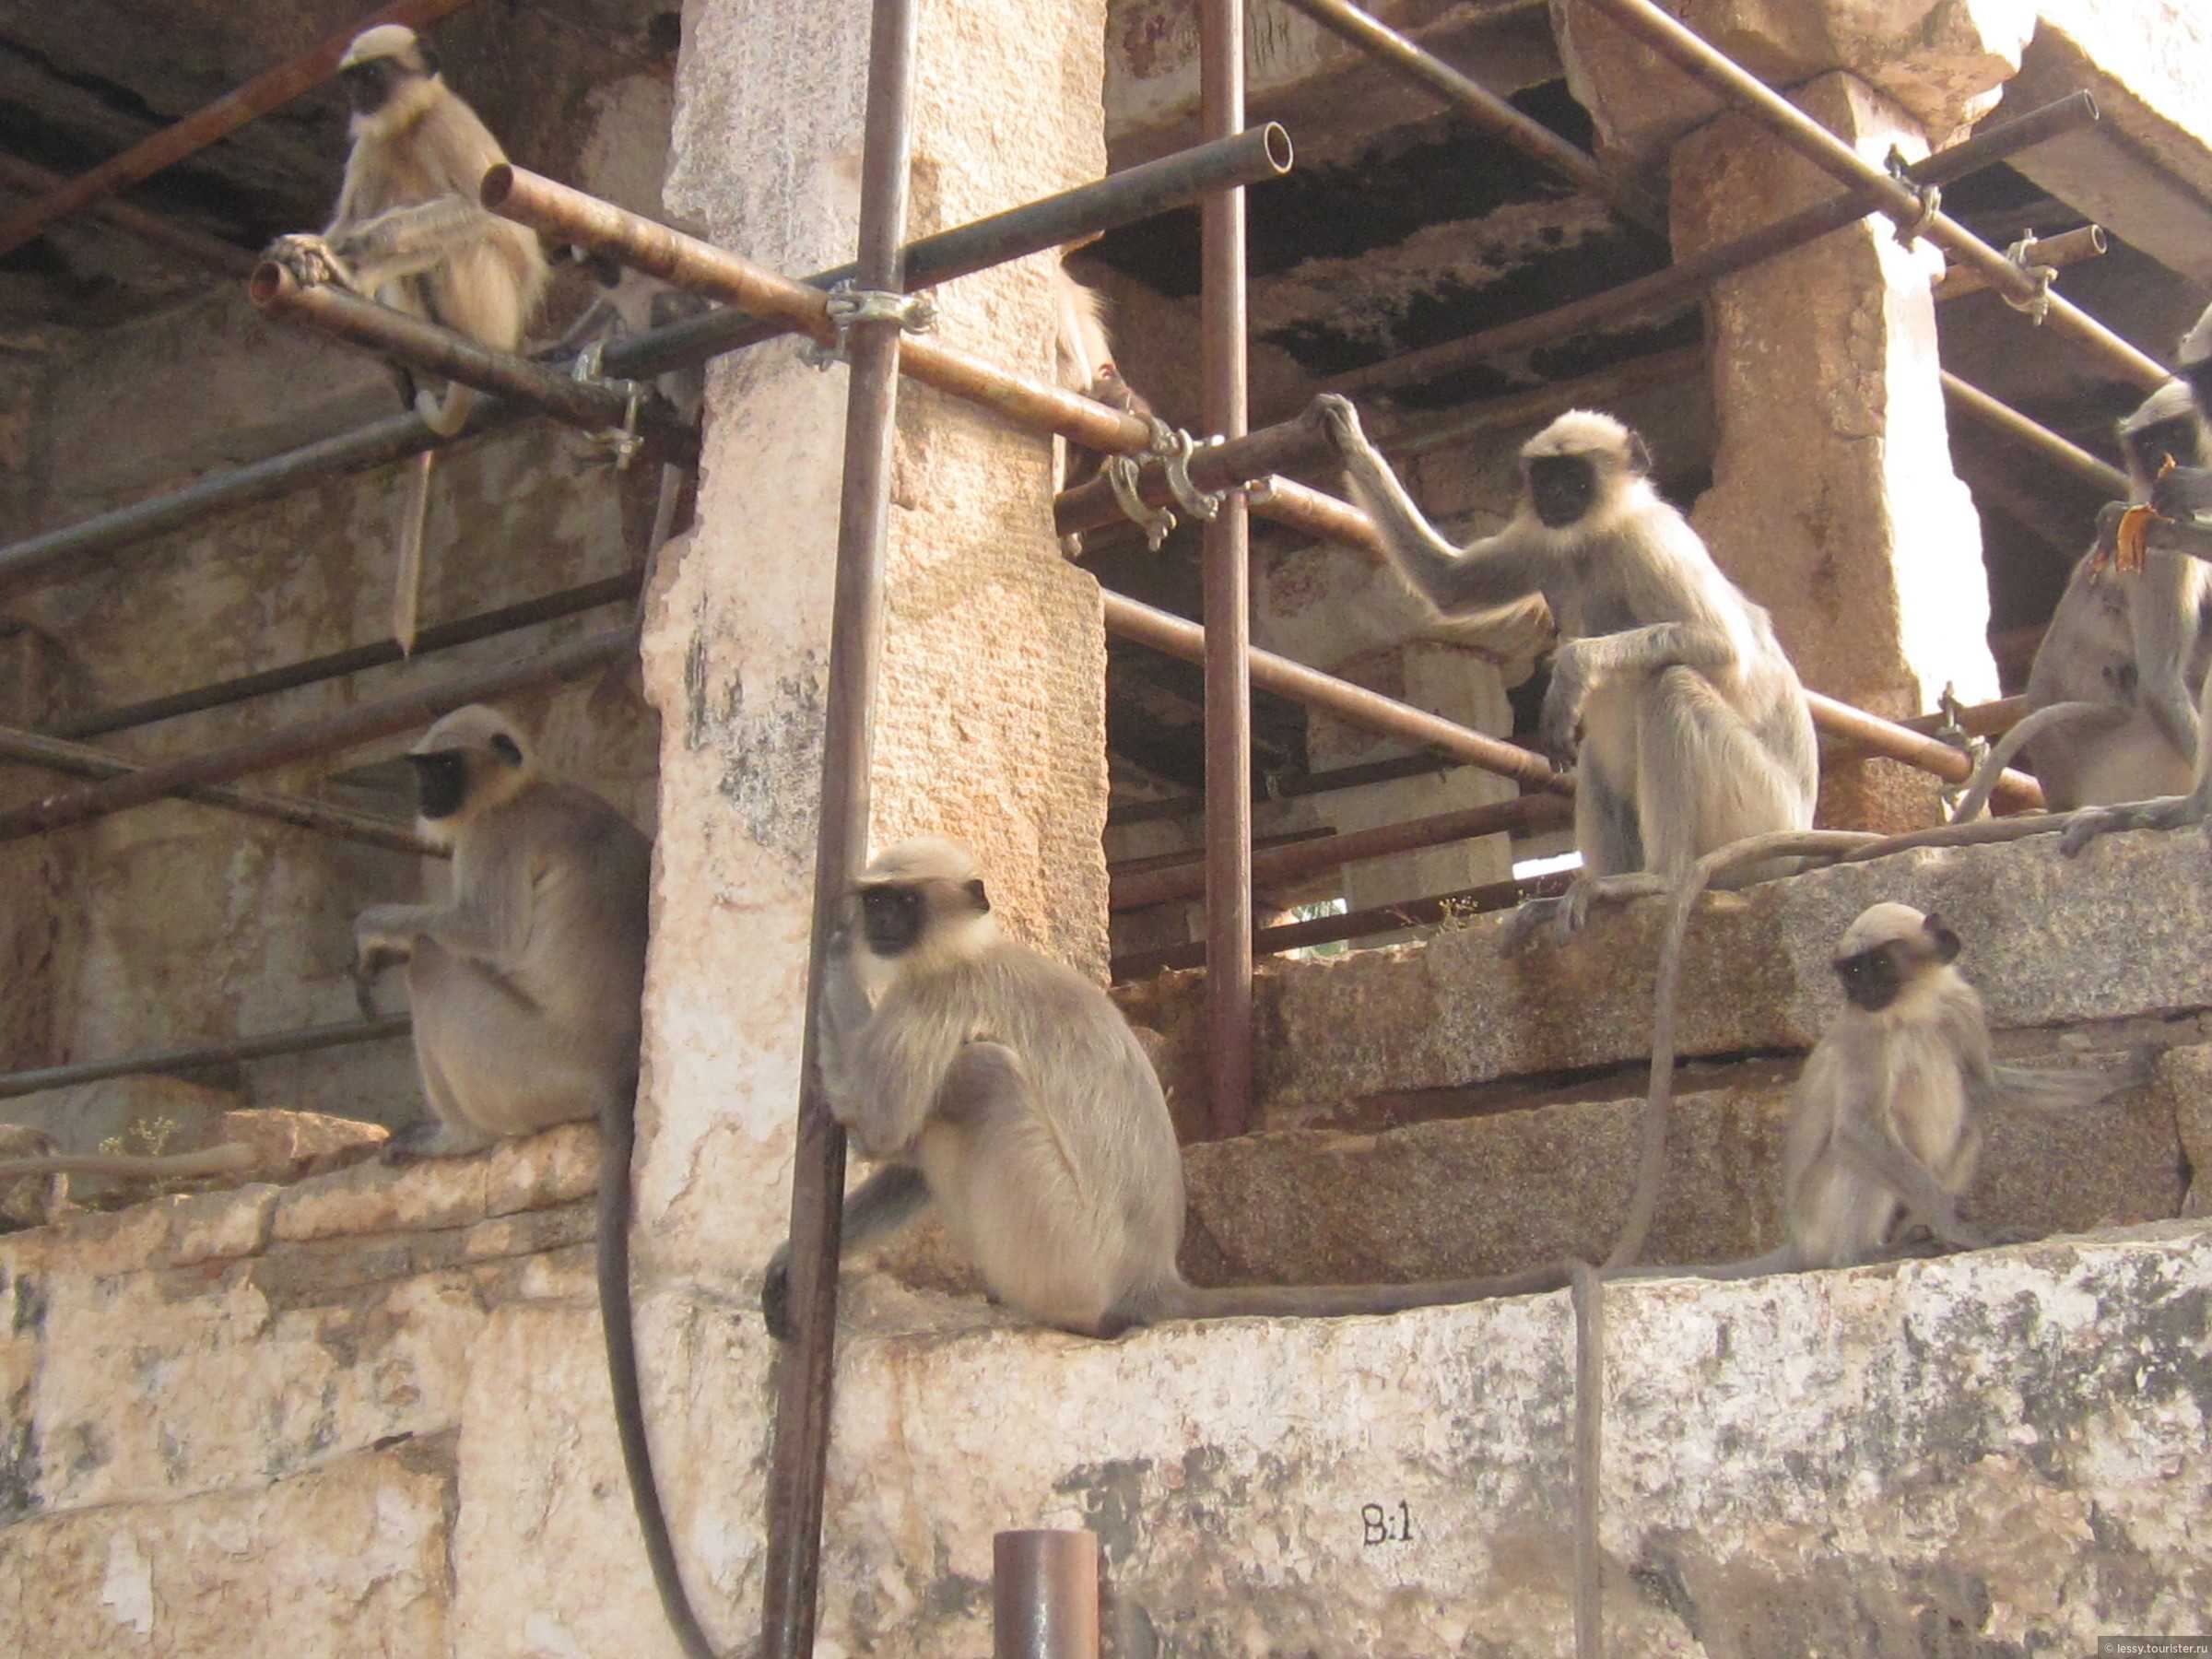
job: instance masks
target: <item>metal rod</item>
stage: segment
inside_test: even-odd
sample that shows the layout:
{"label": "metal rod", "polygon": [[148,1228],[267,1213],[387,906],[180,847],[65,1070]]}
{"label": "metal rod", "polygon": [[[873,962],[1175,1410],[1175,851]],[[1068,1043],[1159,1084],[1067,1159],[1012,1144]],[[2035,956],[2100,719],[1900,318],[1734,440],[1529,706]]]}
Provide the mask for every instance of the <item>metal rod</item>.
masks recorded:
{"label": "metal rod", "polygon": [[[1878,169],[1868,170],[1883,185],[1861,184],[1741,237],[1681,259],[1657,272],[1570,303],[1333,377],[1318,388],[1357,397],[1418,385],[1506,354],[1551,344],[1617,318],[1670,311],[1696,297],[1719,281],[1803,246],[1884,207],[1899,186]],[[2099,119],[2093,98],[2078,92],[1921,160],[1906,172],[1917,183],[1940,184]]]}
{"label": "metal rod", "polygon": [[[198,783],[174,791],[178,798],[418,856],[449,856],[448,849],[419,835],[406,825],[298,796]],[[141,764],[86,745],[0,725],[0,759],[90,779],[127,777],[147,770]]]}
{"label": "metal rod", "polygon": [[[1252,955],[1253,902],[1250,562],[1248,507],[1242,488],[1230,488],[1204,528],[1202,562],[1205,639],[1205,863],[1200,871],[1212,971],[1206,987],[1209,1123],[1217,1139],[1241,1134],[1250,1124],[1253,1061]],[[1228,190],[1201,199],[1201,373],[1205,429],[1234,441],[1247,430],[1246,218],[1242,190]],[[1199,0],[1201,134],[1215,140],[1236,133],[1244,121],[1245,0]]]}
{"label": "metal rod", "polygon": [[[484,347],[454,332],[333,286],[301,284],[286,267],[271,260],[259,264],[248,285],[248,298],[265,315],[303,323],[377,354],[482,391],[589,431],[623,428],[630,410],[628,397],[614,386]],[[698,434],[662,406],[644,400],[636,410],[637,431],[658,458],[674,465],[694,465],[698,453]]]}
{"label": "metal rod", "polygon": [[[1561,827],[1572,822],[1572,807],[1558,794],[1529,794],[1483,806],[1356,831],[1347,831],[1256,853],[1252,860],[1253,885],[1264,888],[1286,885],[1359,861],[1396,855],[1496,833],[1527,832]],[[1127,911],[1197,898],[1205,891],[1204,869],[1187,864],[1114,877],[1110,885],[1110,904],[1114,911]]]}
{"label": "metal rod", "polygon": [[[1904,762],[1955,783],[1965,782],[1974,771],[1974,762],[1965,751],[1947,743],[1808,689],[1815,725],[1818,731],[1844,739],[1868,754]],[[2039,808],[2045,805],[2040,785],[2032,777],[2006,768],[1992,794],[1992,801],[2020,810]]]}
{"label": "metal rod", "polygon": [[18,839],[134,808],[195,785],[220,782],[345,748],[414,727],[461,706],[527,689],[634,654],[638,635],[633,626],[599,632],[517,663],[475,670],[319,719],[292,724],[255,738],[38,800],[0,813],[0,841]]}
{"label": "metal rod", "polygon": [[1088,1530],[1003,1530],[994,1535],[993,1615],[994,1659],[1097,1659],[1100,1653],[1099,1546],[1097,1536]]}
{"label": "metal rod", "polygon": [[[93,204],[90,211],[111,225],[191,265],[230,277],[249,276],[259,261],[255,253],[217,237],[189,228],[111,196]],[[35,196],[67,187],[67,177],[13,155],[0,155],[0,183]]]}
{"label": "metal rod", "polygon": [[[776,1370],[776,1419],[768,1488],[767,1547],[761,1619],[763,1659],[800,1659],[813,1653],[825,1474],[831,1411],[845,1136],[830,1112],[820,1074],[816,1000],[806,998],[789,1237],[794,1342]],[[867,844],[874,700],[883,629],[883,591],[900,358],[906,349],[897,320],[856,323],[849,333],[851,351],[807,986],[821,984],[827,947]],[[911,97],[916,35],[915,0],[877,0],[873,11],[859,217],[859,287],[873,291],[900,290],[912,140]]]}
{"label": "metal rod", "polygon": [[[1250,654],[1252,685],[1324,710],[1366,730],[1435,747],[1540,793],[1572,794],[1572,779],[1555,771],[1542,756],[1276,654],[1255,648]],[[1101,593],[1108,632],[1184,661],[1204,664],[1206,631],[1198,624],[1111,591]]]}
{"label": "metal rod", "polygon": [[372,1020],[331,1024],[189,1048],[148,1052],[112,1060],[72,1064],[0,1075],[0,1098],[13,1098],[39,1091],[129,1076],[173,1072],[217,1065],[278,1056],[407,1035],[412,1024],[407,1016],[393,1016]]}
{"label": "metal rod", "polygon": [[[1004,259],[1025,255],[1183,203],[1203,189],[1277,176],[1290,166],[1290,142],[1282,128],[1273,125],[1249,132],[1229,145],[1202,146],[914,242],[909,247],[910,281],[915,288],[949,279]],[[179,492],[113,511],[0,548],[0,582],[34,574],[180,527],[209,513],[276,498],[330,474],[389,464],[441,442],[417,415],[391,417],[206,480]],[[787,330],[727,308],[611,342],[602,363],[610,377],[651,378]],[[524,412],[487,403],[473,412],[469,432],[490,430]],[[809,286],[826,288],[853,266],[810,276]],[[487,182],[506,175],[495,167]]]}
{"label": "metal rod", "polygon": [[2125,500],[2131,488],[2125,474],[1947,371],[1940,372],[1945,395],[1963,412],[2006,436],[2031,449],[2108,496]]}
{"label": "metal rod", "polygon": [[[1465,918],[1512,907],[1530,898],[1563,893],[1576,872],[1567,869],[1524,879],[1487,884],[1443,894],[1259,929],[1253,935],[1254,952],[1265,955]],[[1202,940],[1126,953],[1112,959],[1110,972],[1114,982],[1147,978],[1165,971],[1205,967],[1206,947]]]}
{"label": "metal rod", "polygon": [[[1876,192],[1858,188],[1648,276],[1577,301],[1333,377],[1318,389],[1363,397],[1431,381],[1512,351],[1555,342],[1607,319],[1680,304],[1722,279],[1852,223],[1881,206]],[[2098,120],[2097,106],[2088,93],[2078,91],[1927,158],[1907,171],[1919,182],[1943,183]],[[1324,436],[1301,411],[1234,442],[1200,450],[1189,467],[1193,480],[1203,489],[1305,466],[1326,457]],[[1104,480],[1094,480],[1062,494],[1054,502],[1056,534],[1077,535],[1122,521],[1122,512]],[[1424,447],[1455,438],[1447,422],[1425,443],[1418,428],[1383,441],[1383,448]],[[1154,505],[1171,502],[1167,484],[1157,469],[1146,471],[1139,490]],[[1255,496],[1253,509],[1290,524],[1290,517],[1271,511]],[[1363,545],[1381,551],[1370,526]]]}
{"label": "metal rod", "polygon": [[1609,201],[1627,220],[1665,236],[1667,227],[1665,206],[1603,168],[1594,158],[1525,114],[1506,100],[1347,0],[1288,0],[1293,7],[1352,44],[1377,62],[1430,88],[1461,114],[1571,183]]}
{"label": "metal rod", "polygon": [[[1203,865],[1206,852],[1202,846],[1179,848],[1166,852],[1109,861],[1107,867],[1110,884],[1132,876],[1173,868],[1197,868]],[[1333,826],[1320,825],[1255,836],[1253,845],[1255,855],[1273,848],[1332,838],[1339,832]]]}
{"label": "metal rod", "polygon": [[407,661],[418,661],[429,654],[634,598],[642,584],[641,568],[622,574],[423,629],[408,656],[391,640],[339,651],[284,666],[93,713],[53,726],[53,736],[84,738],[128,729]]}
{"label": "metal rod", "polygon": [[[1847,185],[1876,193],[1882,210],[1901,226],[1915,226],[1924,218],[1922,197],[1747,72],[1649,0],[1591,0],[1592,4],[1713,92],[1746,111],[1810,161]],[[2116,335],[2057,294],[2050,293],[2045,316],[2053,328],[2088,346],[2112,371],[2148,391],[2169,380],[2171,371]],[[2036,300],[2043,293],[2035,278],[1947,215],[1927,213],[1921,231],[2015,299]]]}
{"label": "metal rod", "polygon": [[[1438,776],[1471,763],[1455,757],[1425,752],[1268,780],[1264,794],[1266,801],[1298,798],[1420,777]],[[1109,811],[1107,822],[1110,828],[1196,817],[1205,812],[1202,794],[1181,794],[1159,799],[1128,803]]]}
{"label": "metal rod", "polygon": [[[2101,225],[2090,224],[2053,237],[2029,240],[2023,251],[2023,262],[2030,266],[2045,265],[2057,269],[2105,255],[2109,249],[2108,238]],[[1932,295],[1938,304],[1990,289],[1992,283],[1981,270],[1962,265],[1948,265],[1932,287]]]}
{"label": "metal rod", "polygon": [[0,258],[15,250],[51,224],[195,153],[331,76],[353,37],[370,28],[392,22],[419,29],[466,4],[468,0],[394,0],[301,54],[258,76],[227,94],[0,220]]}

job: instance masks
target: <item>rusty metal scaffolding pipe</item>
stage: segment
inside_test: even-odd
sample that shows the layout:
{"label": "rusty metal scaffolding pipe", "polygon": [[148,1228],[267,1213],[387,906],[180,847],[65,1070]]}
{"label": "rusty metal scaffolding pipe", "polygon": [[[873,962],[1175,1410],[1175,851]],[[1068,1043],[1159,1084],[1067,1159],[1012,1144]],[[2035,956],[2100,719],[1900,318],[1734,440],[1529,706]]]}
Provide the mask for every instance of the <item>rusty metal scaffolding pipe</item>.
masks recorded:
{"label": "rusty metal scaffolding pipe", "polygon": [[[1555,794],[1528,794],[1492,804],[1360,830],[1345,832],[1256,853],[1251,863],[1254,887],[1282,886],[1367,859],[1385,857],[1499,833],[1528,832],[1562,827],[1571,822],[1572,806]],[[1113,877],[1110,884],[1110,906],[1115,911],[1127,911],[1196,898],[1205,890],[1204,869],[1187,864]]]}
{"label": "rusty metal scaffolding pipe", "polygon": [[[249,299],[264,314],[303,323],[383,357],[475,388],[589,431],[624,427],[629,400],[616,387],[482,346],[453,332],[331,285],[303,285],[284,265],[266,260],[257,266],[248,285]],[[680,466],[696,464],[698,434],[661,406],[645,399],[637,410],[637,430],[655,457]]]}
{"label": "rusty metal scaffolding pipe", "polygon": [[[788,1247],[794,1344],[776,1369],[776,1416],[769,1477],[760,1653],[764,1659],[801,1659],[814,1651],[824,1485],[831,1412],[845,1141],[823,1089],[816,998],[806,1003]],[[900,370],[908,347],[896,318],[853,325],[846,414],[807,985],[820,985],[830,940],[867,844],[874,701],[883,629],[883,594]],[[909,196],[916,0],[877,0],[872,17],[858,232],[858,285],[866,291],[897,292],[904,287],[901,249]]]}
{"label": "rusty metal scaffolding pipe", "polygon": [[[1424,752],[1268,780],[1265,792],[1266,801],[1298,798],[1423,776],[1436,776],[1469,764],[1459,758],[1430,752]],[[1127,804],[1110,809],[1106,823],[1111,828],[1201,816],[1205,807],[1202,794],[1180,794]]]}
{"label": "rusty metal scaffolding pipe", "polygon": [[994,1536],[993,1611],[993,1659],[1099,1659],[1100,1640],[1099,1539],[1086,1529],[1027,1529],[997,1532]]}
{"label": "rusty metal scaffolding pipe", "polygon": [[0,1075],[0,1099],[128,1076],[170,1073],[403,1036],[411,1030],[411,1019],[405,1015],[370,1020],[330,1024],[188,1048],[153,1051],[105,1061],[83,1062]]}
{"label": "rusty metal scaffolding pipe", "polygon": [[[1736,105],[1820,169],[1850,187],[1874,193],[1881,209],[1901,227],[1914,227],[2011,298],[2031,301],[2044,296],[2036,277],[1940,211],[1925,214],[1922,195],[1878,167],[1649,0],[1589,0],[1592,5],[1727,102]],[[2171,371],[2134,347],[2059,295],[2051,292],[2045,315],[2053,328],[2087,345],[2113,371],[2147,391],[2170,379]]]}
{"label": "rusty metal scaffolding pipe", "polygon": [[[181,799],[418,856],[447,856],[449,850],[420,836],[407,826],[303,797],[211,784],[194,784],[174,792]],[[85,778],[103,780],[133,775],[145,770],[141,764],[86,745],[15,728],[0,727],[0,759]]]}
{"label": "rusty metal scaffolding pipe", "polygon": [[[2046,265],[2056,270],[2104,255],[2109,250],[2109,240],[2101,226],[2091,223],[2050,238],[2029,239],[2022,250],[2022,262],[2029,266]],[[1939,304],[1992,288],[1991,278],[1975,267],[1955,264],[1948,265],[1932,287],[1932,296]]]}
{"label": "rusty metal scaffolding pipe", "polygon": [[[183,226],[111,196],[92,204],[90,211],[109,224],[189,264],[229,277],[249,277],[258,263],[257,253],[221,239]],[[0,183],[29,194],[44,194],[67,187],[69,179],[16,156],[0,155]]]}
{"label": "rusty metal scaffolding pipe", "polygon": [[433,653],[502,635],[598,607],[634,599],[642,584],[642,569],[633,569],[622,574],[422,629],[410,654],[389,640],[339,651],[300,662],[56,723],[50,728],[52,736],[79,739],[125,730],[407,661],[418,661]]}
{"label": "rusty metal scaffolding pipe", "polygon": [[311,50],[269,70],[88,171],[71,180],[0,221],[0,257],[4,257],[51,224],[195,153],[331,76],[353,37],[370,28],[392,22],[420,29],[466,4],[468,0],[397,0],[359,18],[342,32],[329,36]]}
{"label": "rusty metal scaffolding pipe", "polygon": [[[1817,730],[1844,740],[1864,754],[1898,760],[1955,783],[1964,782],[1974,771],[1974,760],[1959,747],[1817,692],[1807,690]],[[1992,802],[2022,811],[2043,806],[2043,794],[2034,778],[2006,768],[1992,794]]]}
{"label": "rusty metal scaffolding pipe", "polygon": [[[1212,971],[1206,988],[1209,1119],[1216,1138],[1234,1136],[1250,1126],[1253,1065],[1252,666],[1248,501],[1241,480],[1223,492],[1203,532],[1205,862],[1201,869]],[[1201,415],[1206,430],[1232,441],[1246,434],[1248,411],[1245,199],[1241,190],[1227,190],[1201,199]],[[1210,139],[1231,135],[1243,125],[1245,93],[1245,0],[1200,0],[1200,127]]]}
{"label": "rusty metal scaffolding pipe", "polygon": [[[1862,187],[1802,210],[1757,231],[1599,294],[1334,377],[1320,388],[1353,396],[1370,395],[1453,374],[1505,353],[1556,342],[1602,322],[1683,302],[1723,279],[1848,225],[1882,206],[1878,193]],[[1930,157],[1907,171],[1919,182],[1943,183],[2098,120],[2096,104],[2087,92],[2077,92]],[[1232,442],[1201,449],[1189,465],[1192,478],[1202,489],[1299,468],[1325,458],[1324,436],[1303,411]],[[1109,486],[1098,478],[1062,494],[1055,501],[1055,530],[1060,535],[1080,534],[1120,522],[1123,515]],[[1148,469],[1139,483],[1144,499],[1155,505],[1172,504],[1168,486],[1157,469]]]}
{"label": "rusty metal scaffolding pipe", "polygon": [[[1252,685],[1323,710],[1361,728],[1434,747],[1540,793],[1572,794],[1571,779],[1554,771],[1542,756],[1268,652],[1255,649],[1250,653]],[[1198,624],[1111,591],[1101,592],[1107,632],[1190,663],[1205,663],[1206,630]]]}
{"label": "rusty metal scaffolding pipe", "polygon": [[[1183,203],[1203,189],[1277,176],[1290,166],[1290,140],[1279,126],[1270,124],[1220,146],[1202,146],[914,242],[907,249],[910,285],[922,288]],[[162,534],[214,512],[275,499],[333,474],[389,464],[428,449],[441,441],[412,413],[386,418],[198,482],[188,488],[0,547],[0,582],[39,574],[64,564]],[[647,379],[788,330],[726,309],[614,341],[604,353],[603,367],[608,376]],[[467,430],[480,433],[521,417],[522,411],[486,402],[474,411]],[[853,268],[845,266],[808,277],[808,286],[825,288]]]}
{"label": "rusty metal scaffolding pipe", "polygon": [[1374,61],[1430,89],[1460,113],[1571,184],[1608,200],[1629,221],[1665,236],[1667,227],[1665,206],[1602,167],[1594,158],[1513,107],[1511,103],[1347,0],[1288,0],[1293,7],[1352,44]]}
{"label": "rusty metal scaffolding pipe", "polygon": [[1945,395],[1964,413],[2006,437],[2031,449],[2090,486],[2118,499],[2126,499],[2130,487],[2125,474],[1946,370],[1940,377]]}
{"label": "rusty metal scaffolding pipe", "polygon": [[599,632],[520,662],[469,672],[322,718],[291,724],[255,738],[0,811],[0,841],[19,839],[128,810],[200,784],[218,783],[339,750],[413,728],[463,705],[538,687],[634,654],[638,635],[633,626]]}

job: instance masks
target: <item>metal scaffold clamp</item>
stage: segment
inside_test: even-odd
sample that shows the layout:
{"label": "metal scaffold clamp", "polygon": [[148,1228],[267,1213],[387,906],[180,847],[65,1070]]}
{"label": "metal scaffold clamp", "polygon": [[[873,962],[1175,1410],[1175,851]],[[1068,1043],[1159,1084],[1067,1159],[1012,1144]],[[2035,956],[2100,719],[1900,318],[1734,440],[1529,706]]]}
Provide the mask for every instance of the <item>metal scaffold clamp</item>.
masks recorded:
{"label": "metal scaffold clamp", "polygon": [[2007,306],[2030,316],[2034,326],[2041,326],[2048,315],[2053,288],[2058,273],[2052,265],[2030,263],[2029,256],[2037,240],[2033,229],[2026,229],[2018,241],[2006,247],[2005,258],[2033,279],[2036,285],[2034,293],[2022,299],[2006,294],[2000,295]]}
{"label": "metal scaffold clamp", "polygon": [[648,389],[643,382],[633,380],[606,378],[601,370],[606,343],[604,336],[590,343],[578,354],[571,368],[572,378],[580,382],[595,384],[618,393],[626,398],[622,426],[584,435],[586,443],[605,451],[618,471],[626,471],[644,447],[638,429],[641,408]]}
{"label": "metal scaffold clamp", "polygon": [[[1200,446],[1188,431],[1170,427],[1156,416],[1148,417],[1152,432],[1150,453],[1160,458],[1168,484],[1179,505],[1195,521],[1209,522],[1217,517],[1226,492],[1199,490],[1191,477],[1188,465]],[[1218,437],[1207,440],[1208,446],[1224,441]]]}
{"label": "metal scaffold clamp", "polygon": [[1902,153],[1893,146],[1886,158],[1886,168],[1892,179],[1912,193],[1920,202],[1918,214],[1912,221],[1900,223],[1896,231],[1896,241],[1902,245],[1910,248],[1933,224],[1941,212],[1942,192],[1937,184],[1922,182],[1913,179]]}
{"label": "metal scaffold clamp", "polygon": [[1947,818],[1955,811],[1966,793],[1972,775],[1979,771],[1992,747],[1986,739],[1971,735],[1963,725],[1964,707],[1958,696],[1953,683],[1947,681],[1937,701],[1944,719],[1932,734],[1937,740],[1960,749],[1967,755],[1971,763],[1968,780],[1955,783],[1947,782],[1939,787],[1938,794],[1945,806]]}
{"label": "metal scaffold clamp", "polygon": [[802,350],[803,360],[825,371],[831,362],[850,362],[850,330],[855,323],[895,322],[905,334],[921,334],[933,330],[936,318],[935,304],[926,295],[860,289],[848,278],[830,288],[826,302],[826,313],[835,331],[832,343],[809,342]]}

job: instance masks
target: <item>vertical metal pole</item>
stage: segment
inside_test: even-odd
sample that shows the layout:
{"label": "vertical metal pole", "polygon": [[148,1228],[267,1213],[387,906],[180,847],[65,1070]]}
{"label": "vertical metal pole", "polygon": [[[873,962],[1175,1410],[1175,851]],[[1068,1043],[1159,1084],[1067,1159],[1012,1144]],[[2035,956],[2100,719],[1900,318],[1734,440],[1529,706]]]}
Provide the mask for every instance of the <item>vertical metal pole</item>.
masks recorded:
{"label": "vertical metal pole", "polygon": [[[797,1333],[778,1371],[776,1426],[770,1478],[761,1653],[768,1659],[800,1659],[813,1651],[834,1351],[837,1275],[845,1156],[844,1134],[830,1117],[819,1081],[814,996],[835,914],[866,845],[869,818],[870,719],[882,633],[882,594],[900,344],[900,324],[884,320],[853,326],[812,929],[791,1220],[791,1306]],[[858,285],[865,290],[900,290],[910,168],[912,84],[916,27],[914,0],[874,0],[860,209]]]}
{"label": "vertical metal pole", "polygon": [[[1251,737],[1248,520],[1244,490],[1230,489],[1204,535],[1204,618],[1206,641],[1205,710],[1208,1030],[1210,1119],[1217,1137],[1239,1134],[1248,1125],[1252,1071]],[[1235,440],[1246,434],[1245,192],[1235,188],[1207,196],[1202,201],[1202,361],[1204,421],[1206,432]],[[1240,131],[1244,119],[1244,10],[1242,0],[1201,0],[1202,138],[1218,138]]]}
{"label": "vertical metal pole", "polygon": [[994,1659],[1097,1659],[1100,1652],[1099,1548],[1096,1535],[1088,1530],[1006,1530],[994,1535]]}

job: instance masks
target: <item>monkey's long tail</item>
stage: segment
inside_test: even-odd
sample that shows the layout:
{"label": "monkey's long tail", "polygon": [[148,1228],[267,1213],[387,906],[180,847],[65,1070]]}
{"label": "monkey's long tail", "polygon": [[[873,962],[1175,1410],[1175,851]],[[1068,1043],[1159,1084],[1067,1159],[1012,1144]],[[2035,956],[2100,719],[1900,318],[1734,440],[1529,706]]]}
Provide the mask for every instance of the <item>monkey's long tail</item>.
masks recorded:
{"label": "monkey's long tail", "polygon": [[201,1150],[163,1155],[51,1154],[0,1160],[0,1180],[42,1175],[76,1174],[125,1178],[174,1179],[245,1171],[255,1164],[257,1155],[251,1147],[228,1141]]}
{"label": "monkey's long tail", "polygon": [[1563,1265],[1487,1277],[1425,1281],[1407,1284],[1199,1288],[1182,1283],[1162,1293],[1145,1324],[1171,1319],[1204,1319],[1244,1316],[1312,1318],[1387,1314],[1413,1309],[1555,1292],[1570,1284],[1571,1269]]}
{"label": "monkey's long tail", "polygon": [[2031,712],[2010,728],[1992,748],[1973,775],[1949,821],[1954,824],[1969,822],[1980,815],[2000,775],[2016,754],[2041,735],[2079,724],[2094,729],[2101,725],[2118,726],[2125,722],[2131,712],[2114,705],[2077,700],[2053,704]]}
{"label": "monkey's long tail", "polygon": [[614,1412],[623,1459],[650,1566],[665,1617],[688,1659],[718,1659],[685,1591],[655,1476],[642,1407],[629,1287],[630,1181],[635,1134],[634,1098],[623,1097],[604,1106],[600,1117],[601,1160],[596,1207],[596,1275]]}
{"label": "monkey's long tail", "polygon": [[1676,1021],[1681,959],[1689,918],[1698,899],[1715,877],[1730,870],[1779,858],[1795,856],[1835,856],[1885,839],[1870,832],[1804,830],[1777,832],[1747,838],[1715,850],[1692,865],[1673,894],[1655,981],[1651,1068],[1636,1189],[1622,1232],[1603,1267],[1609,1274],[1633,1265],[1647,1241],[1664,1170],[1667,1124],[1673,1089],[1676,1052]]}

